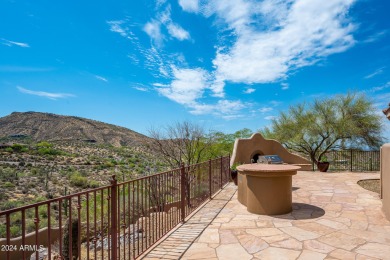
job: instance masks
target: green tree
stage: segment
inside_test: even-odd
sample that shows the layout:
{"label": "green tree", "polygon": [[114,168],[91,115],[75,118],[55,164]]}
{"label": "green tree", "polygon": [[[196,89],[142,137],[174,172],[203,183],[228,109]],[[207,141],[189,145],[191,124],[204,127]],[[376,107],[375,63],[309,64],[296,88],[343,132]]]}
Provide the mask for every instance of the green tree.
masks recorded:
{"label": "green tree", "polygon": [[239,130],[232,134],[226,134],[222,132],[212,132],[210,135],[211,142],[211,146],[209,150],[209,158],[217,157],[223,155],[232,154],[235,139],[240,138],[249,138],[253,133],[250,129],[246,128]]}
{"label": "green tree", "polygon": [[374,104],[363,95],[354,93],[349,93],[345,95],[337,95],[333,97],[324,99],[317,99],[313,102],[309,104],[300,104],[290,107],[288,112],[281,112],[279,116],[273,120],[271,127],[265,127],[261,132],[265,137],[280,141],[286,148],[299,153],[305,154],[316,164],[323,159],[325,153],[331,149],[359,148],[364,147],[377,148],[383,143],[381,119],[373,105]]}
{"label": "green tree", "polygon": [[211,143],[209,136],[208,138],[203,127],[195,123],[185,121],[183,122],[178,122],[174,124],[163,127],[150,129],[149,132],[151,138],[149,145],[151,148],[156,150],[159,154],[161,159],[173,168],[179,167],[182,162],[188,165],[196,164],[204,160]]}

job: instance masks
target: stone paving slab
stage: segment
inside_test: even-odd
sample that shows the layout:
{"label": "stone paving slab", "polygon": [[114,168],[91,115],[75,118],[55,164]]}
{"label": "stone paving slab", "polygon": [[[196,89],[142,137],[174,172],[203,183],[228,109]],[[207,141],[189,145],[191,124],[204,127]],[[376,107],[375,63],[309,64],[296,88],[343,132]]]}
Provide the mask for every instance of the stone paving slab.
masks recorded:
{"label": "stone paving slab", "polygon": [[[248,212],[237,200],[236,186],[232,185],[227,186],[221,194],[220,199],[212,200],[208,203],[184,225],[178,229],[176,234],[168,238],[152,251],[146,259],[263,259],[390,259],[390,223],[385,217],[381,209],[382,204],[378,194],[364,189],[357,184],[357,180],[379,178],[379,173],[355,173],[347,172],[337,173],[299,172],[293,179],[293,211],[289,214],[274,216],[256,215]],[[180,248],[162,246],[165,241],[171,241]]]}
{"label": "stone paving slab", "polygon": [[[235,186],[230,185],[226,187],[182,225],[150,252],[141,259],[180,259],[184,253],[207,227],[211,224],[214,219],[220,212],[226,204],[230,201],[236,190]],[[217,243],[220,241],[215,241],[215,237],[219,239],[218,229],[213,229],[217,232],[210,230],[206,230],[207,238],[211,238],[206,242]]]}

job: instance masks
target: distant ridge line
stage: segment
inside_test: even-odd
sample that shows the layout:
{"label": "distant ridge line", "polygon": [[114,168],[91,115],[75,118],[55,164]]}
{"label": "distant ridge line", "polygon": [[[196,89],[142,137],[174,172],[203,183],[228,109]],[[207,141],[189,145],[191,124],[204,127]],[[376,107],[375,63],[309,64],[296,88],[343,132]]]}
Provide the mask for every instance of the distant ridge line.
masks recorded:
{"label": "distant ridge line", "polygon": [[47,113],[29,111],[27,112],[14,112],[7,116],[0,118],[0,138],[6,138],[12,135],[27,135],[34,141],[72,141],[95,140],[97,144],[104,144],[116,146],[140,146],[151,138],[124,127],[76,116],[70,116]]}

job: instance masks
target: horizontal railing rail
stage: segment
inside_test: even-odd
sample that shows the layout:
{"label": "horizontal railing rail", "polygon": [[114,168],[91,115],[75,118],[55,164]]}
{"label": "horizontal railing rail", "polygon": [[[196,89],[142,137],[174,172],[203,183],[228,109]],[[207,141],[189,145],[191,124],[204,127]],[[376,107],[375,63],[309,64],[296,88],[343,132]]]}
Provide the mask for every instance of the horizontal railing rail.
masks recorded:
{"label": "horizontal railing rail", "polygon": [[41,202],[0,212],[0,259],[12,260],[17,259],[39,259],[44,256],[49,259],[135,259],[141,255],[166,234],[174,228],[230,181],[230,157],[227,156],[188,166],[182,165],[180,168],[119,183],[113,175],[110,185],[88,190]]}

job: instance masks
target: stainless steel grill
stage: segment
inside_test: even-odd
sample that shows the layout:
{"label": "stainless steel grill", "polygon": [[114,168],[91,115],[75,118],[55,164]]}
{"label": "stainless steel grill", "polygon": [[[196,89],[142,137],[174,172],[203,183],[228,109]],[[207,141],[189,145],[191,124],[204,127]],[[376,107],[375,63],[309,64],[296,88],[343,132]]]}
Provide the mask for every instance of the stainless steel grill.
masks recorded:
{"label": "stainless steel grill", "polygon": [[277,155],[263,155],[258,157],[257,163],[272,164],[283,164],[283,160]]}

